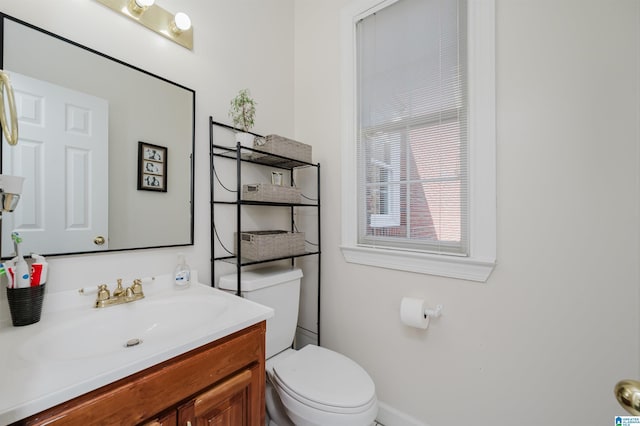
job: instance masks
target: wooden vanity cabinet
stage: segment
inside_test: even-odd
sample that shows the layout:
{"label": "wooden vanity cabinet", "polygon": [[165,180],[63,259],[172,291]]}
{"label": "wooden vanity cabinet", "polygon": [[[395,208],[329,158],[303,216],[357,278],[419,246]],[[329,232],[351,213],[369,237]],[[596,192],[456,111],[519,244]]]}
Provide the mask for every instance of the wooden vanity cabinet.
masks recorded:
{"label": "wooden vanity cabinet", "polygon": [[187,403],[179,407],[177,412],[178,420],[178,425],[249,425],[247,413],[250,406],[252,384],[259,375],[257,367],[244,370],[223,382],[200,394]]}
{"label": "wooden vanity cabinet", "polygon": [[266,322],[255,325],[103,387],[16,423],[20,425],[138,425],[152,426],[241,425],[253,426],[264,425],[265,389],[265,342]]}
{"label": "wooden vanity cabinet", "polygon": [[178,421],[178,414],[176,410],[171,410],[167,413],[165,413],[150,421],[144,423],[143,426],[176,426]]}
{"label": "wooden vanity cabinet", "polygon": [[142,426],[207,425],[227,425],[231,426],[242,425],[252,425],[250,409],[253,389],[261,384],[255,382],[261,377],[259,367],[257,365],[244,370],[204,391],[187,402],[168,412],[160,415],[151,421],[145,422]]}

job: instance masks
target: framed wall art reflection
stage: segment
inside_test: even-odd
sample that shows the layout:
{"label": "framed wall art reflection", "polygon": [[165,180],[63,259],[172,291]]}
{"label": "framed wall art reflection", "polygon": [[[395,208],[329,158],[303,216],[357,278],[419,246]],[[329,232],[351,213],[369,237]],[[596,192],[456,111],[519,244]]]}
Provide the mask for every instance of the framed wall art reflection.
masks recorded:
{"label": "framed wall art reflection", "polygon": [[138,176],[137,189],[140,190],[167,192],[167,170],[168,148],[144,142],[138,142]]}

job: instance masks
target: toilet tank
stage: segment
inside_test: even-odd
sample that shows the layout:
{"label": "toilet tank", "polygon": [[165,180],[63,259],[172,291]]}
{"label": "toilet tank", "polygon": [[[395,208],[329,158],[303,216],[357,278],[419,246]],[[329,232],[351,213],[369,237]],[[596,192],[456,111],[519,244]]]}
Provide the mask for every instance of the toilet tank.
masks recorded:
{"label": "toilet tank", "polygon": [[[300,281],[303,275],[301,270],[297,268],[277,267],[268,267],[247,271],[243,271],[241,275],[241,293],[244,298],[274,309],[274,317],[267,319],[266,346],[266,359],[292,346],[297,325],[299,304],[300,286]],[[235,292],[237,288],[237,274],[229,274],[219,278],[218,288]]]}

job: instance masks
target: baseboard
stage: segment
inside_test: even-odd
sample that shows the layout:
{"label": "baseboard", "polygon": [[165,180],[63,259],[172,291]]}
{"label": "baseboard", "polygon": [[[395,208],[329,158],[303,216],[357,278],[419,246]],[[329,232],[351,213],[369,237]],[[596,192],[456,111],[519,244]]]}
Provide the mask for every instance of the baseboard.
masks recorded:
{"label": "baseboard", "polygon": [[377,419],[379,423],[385,426],[429,426],[429,425],[414,418],[398,410],[383,402],[379,401],[379,409]]}

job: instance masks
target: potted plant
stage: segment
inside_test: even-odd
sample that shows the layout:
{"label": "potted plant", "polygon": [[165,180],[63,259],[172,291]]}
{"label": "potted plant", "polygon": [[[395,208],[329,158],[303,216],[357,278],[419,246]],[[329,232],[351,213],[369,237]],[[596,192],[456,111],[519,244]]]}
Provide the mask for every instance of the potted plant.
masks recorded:
{"label": "potted plant", "polygon": [[243,131],[241,132],[236,132],[236,142],[240,142],[242,146],[253,147],[254,135],[248,132],[254,126],[255,112],[255,107],[256,103],[251,96],[249,89],[241,89],[237,96],[231,100],[230,105],[229,115],[233,121],[233,126]]}

